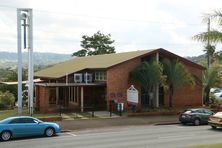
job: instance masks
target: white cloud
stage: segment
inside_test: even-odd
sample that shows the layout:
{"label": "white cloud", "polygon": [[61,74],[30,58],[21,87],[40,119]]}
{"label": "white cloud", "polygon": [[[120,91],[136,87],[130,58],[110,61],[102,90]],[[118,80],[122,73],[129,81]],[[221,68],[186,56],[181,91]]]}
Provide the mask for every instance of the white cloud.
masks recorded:
{"label": "white cloud", "polygon": [[213,12],[211,11],[217,9],[222,5],[222,2],[215,0],[198,0],[194,1],[190,0],[155,0],[105,0],[51,0],[20,0],[16,1],[12,0],[0,0],[0,26],[1,30],[0,39],[0,51],[12,51],[16,52],[16,7],[29,7],[33,8],[34,18],[34,50],[37,51],[46,52],[51,51],[59,53],[71,53],[81,48],[80,45],[81,35],[91,35],[99,30],[107,34],[111,32],[112,38],[116,41],[115,45],[118,52],[163,47],[183,56],[192,55],[197,55],[202,53],[201,44],[191,40],[191,37],[197,33],[204,31],[204,27],[200,25],[201,21],[201,16],[205,13]]}

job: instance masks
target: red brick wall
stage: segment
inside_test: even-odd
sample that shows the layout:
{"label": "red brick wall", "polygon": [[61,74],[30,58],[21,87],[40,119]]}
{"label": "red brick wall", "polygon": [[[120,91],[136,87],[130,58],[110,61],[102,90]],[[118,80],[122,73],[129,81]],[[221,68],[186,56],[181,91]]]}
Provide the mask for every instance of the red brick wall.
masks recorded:
{"label": "red brick wall", "polygon": [[[129,78],[128,80],[129,72],[131,71],[141,62],[140,58],[136,58],[136,59],[131,60],[127,62],[122,63],[112,67],[107,70],[107,109],[109,109],[109,101],[115,98],[119,99],[120,102],[124,102],[124,104],[127,108],[126,103],[127,105],[126,99],[127,101],[126,96],[127,95],[126,92],[129,87],[130,87],[131,83],[129,83]],[[135,85],[136,89],[140,90],[140,87]],[[123,97],[119,96],[118,98],[117,94],[120,93],[122,96]],[[112,97],[113,92],[115,95],[116,93],[116,97]]]}
{"label": "red brick wall", "polygon": [[39,109],[41,113],[47,113],[48,112],[49,100],[49,88],[45,87],[39,86],[39,96],[38,94],[39,98],[36,99],[39,99],[39,103],[40,107]]}
{"label": "red brick wall", "polygon": [[[176,87],[174,91],[172,103],[174,107],[177,106],[201,106],[203,104],[202,99],[202,87],[196,84],[192,89],[189,85],[186,86]],[[201,80],[202,80],[202,70],[198,69],[184,63],[183,63],[187,69],[191,74],[196,76],[197,77]],[[169,106],[169,101],[168,92],[166,91],[165,90],[164,101],[165,106]]]}
{"label": "red brick wall", "polygon": [[36,99],[35,106],[38,110],[40,106],[40,101],[39,97],[40,93],[40,87],[39,86],[35,86],[35,95]]}
{"label": "red brick wall", "polygon": [[[128,80],[129,72],[133,70],[141,61],[140,58],[137,58],[112,67],[107,70],[107,109],[109,109],[109,100],[115,99],[109,94],[114,93],[119,93],[119,92],[123,94],[122,98],[115,97],[118,99],[122,102],[123,102],[127,109],[126,95],[126,91],[130,86],[131,85]],[[173,106],[201,106],[202,104],[202,87],[198,85],[195,85],[195,86],[191,88],[191,86],[183,86],[175,88],[174,92],[173,101]],[[190,73],[195,76],[202,80],[202,70],[191,66],[192,65],[186,65],[186,63],[183,63]],[[167,91],[165,89],[164,100],[164,106],[168,106],[169,104],[169,100]],[[140,94],[140,90],[141,90],[139,85],[136,85],[136,87],[139,91],[139,96]],[[139,98],[140,100],[140,95]]]}

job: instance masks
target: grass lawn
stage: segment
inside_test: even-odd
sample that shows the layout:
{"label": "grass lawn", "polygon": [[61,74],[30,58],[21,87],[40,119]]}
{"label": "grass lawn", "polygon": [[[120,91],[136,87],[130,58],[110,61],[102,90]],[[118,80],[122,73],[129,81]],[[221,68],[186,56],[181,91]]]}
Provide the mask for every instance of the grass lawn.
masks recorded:
{"label": "grass lawn", "polygon": [[[0,111],[0,120],[10,117],[15,116],[19,116],[17,114],[17,110],[3,110],[5,111]],[[33,117],[39,118],[54,117],[60,117],[60,115],[58,114],[43,114],[35,113],[37,114],[33,114]],[[26,109],[22,115],[26,116],[30,116],[29,115],[27,112],[27,111]]]}
{"label": "grass lawn", "polygon": [[92,117],[92,113],[84,112],[79,112],[81,113],[77,113],[84,117],[89,118],[98,118],[98,117],[94,115],[94,117]]}
{"label": "grass lawn", "polygon": [[0,120],[13,116],[17,116],[17,113],[13,110],[3,110],[5,111],[0,111]]}
{"label": "grass lawn", "polygon": [[94,117],[92,117],[92,114],[87,112],[80,112],[76,113],[67,113],[69,114],[66,114],[72,118],[77,119],[90,118],[98,118],[98,117],[94,115]]}
{"label": "grass lawn", "polygon": [[211,144],[209,145],[198,145],[194,146],[184,147],[185,148],[222,148],[222,144]]}

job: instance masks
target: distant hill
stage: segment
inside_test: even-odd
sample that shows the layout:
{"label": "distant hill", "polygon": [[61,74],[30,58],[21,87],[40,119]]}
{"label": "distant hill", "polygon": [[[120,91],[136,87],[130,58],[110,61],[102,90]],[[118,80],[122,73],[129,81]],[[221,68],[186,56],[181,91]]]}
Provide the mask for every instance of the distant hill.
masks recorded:
{"label": "distant hill", "polygon": [[[50,53],[46,53],[34,52],[33,57],[34,61],[34,65],[39,66],[43,66],[50,65],[63,61],[67,60],[72,58],[70,54],[64,54]],[[0,68],[15,68],[17,65],[17,53],[9,52],[0,52]],[[26,52],[25,51],[22,55],[23,62],[25,66],[27,66],[28,58],[28,53]]]}
{"label": "distant hill", "polygon": [[187,59],[193,62],[197,63],[201,63],[203,61],[207,62],[206,61],[206,55],[202,54],[204,55],[195,56],[191,57],[186,57]]}
{"label": "distant hill", "polygon": [[[47,52],[49,53],[34,52],[34,63],[35,67],[46,67],[53,64],[61,62],[67,60],[72,59],[71,54],[61,54],[53,53]],[[17,67],[17,53],[9,52],[0,52],[0,69],[9,68],[13,68],[13,69]],[[199,62],[204,61],[206,60],[205,55],[201,55],[197,56],[189,57],[184,57],[191,61],[197,63],[201,63]],[[23,56],[23,63],[25,67],[27,66],[28,58],[28,53],[26,52],[24,52],[22,56]]]}

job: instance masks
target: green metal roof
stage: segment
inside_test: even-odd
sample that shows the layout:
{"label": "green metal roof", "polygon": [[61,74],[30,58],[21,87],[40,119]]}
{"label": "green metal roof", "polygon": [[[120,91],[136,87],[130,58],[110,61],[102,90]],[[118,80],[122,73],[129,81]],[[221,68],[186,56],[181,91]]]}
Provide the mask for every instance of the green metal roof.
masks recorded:
{"label": "green metal roof", "polygon": [[120,53],[110,54],[101,55],[82,57],[77,57],[67,61],[57,64],[56,64],[53,66],[39,71],[34,74],[36,78],[37,77],[54,78],[58,78],[62,77],[66,75],[66,73],[69,74],[77,72],[84,69],[104,69],[115,65],[123,62],[137,57],[148,53],[152,51],[154,51],[154,49],[152,50],[144,50],[129,52]]}

